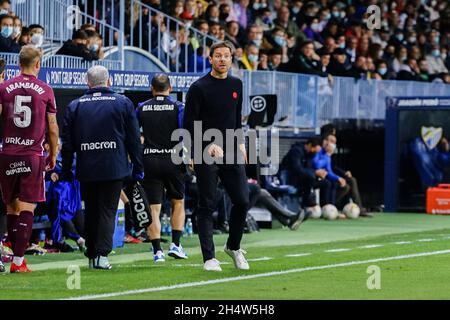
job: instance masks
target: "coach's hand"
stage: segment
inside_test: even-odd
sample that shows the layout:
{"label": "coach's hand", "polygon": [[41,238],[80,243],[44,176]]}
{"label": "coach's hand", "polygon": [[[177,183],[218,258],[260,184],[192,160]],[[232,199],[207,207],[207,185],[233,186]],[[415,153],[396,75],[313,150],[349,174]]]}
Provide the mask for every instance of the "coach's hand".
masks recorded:
{"label": "coach's hand", "polygon": [[222,158],[224,155],[223,150],[220,146],[213,144],[208,148],[208,153],[211,157]]}
{"label": "coach's hand", "polygon": [[47,159],[46,160],[46,165],[45,169],[46,171],[50,171],[54,169],[56,165],[56,155],[48,155]]}

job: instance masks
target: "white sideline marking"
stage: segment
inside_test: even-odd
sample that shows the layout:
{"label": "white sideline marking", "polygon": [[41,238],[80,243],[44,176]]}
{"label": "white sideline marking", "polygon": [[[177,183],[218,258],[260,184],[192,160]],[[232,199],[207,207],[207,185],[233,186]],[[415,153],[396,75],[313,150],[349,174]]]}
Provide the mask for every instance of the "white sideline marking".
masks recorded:
{"label": "white sideline marking", "polygon": [[413,242],[409,241],[397,241],[399,242],[394,242],[394,244],[401,245],[406,244],[410,244]]}
{"label": "white sideline marking", "polygon": [[286,257],[299,257],[311,255],[311,253],[299,253],[297,254],[290,254],[284,256]]}
{"label": "white sideline marking", "polygon": [[366,249],[375,248],[382,247],[385,245],[378,244],[374,244],[372,245],[368,245],[357,247],[362,249]]}
{"label": "white sideline marking", "polygon": [[202,286],[237,281],[259,278],[309,271],[328,269],[357,265],[380,262],[397,260],[445,254],[449,254],[450,250],[441,250],[439,251],[435,251],[412,254],[388,257],[366,260],[346,262],[342,263],[318,266],[307,267],[294,269],[249,275],[233,277],[211,280],[187,283],[165,286],[118,292],[93,295],[87,295],[69,298],[62,300],[85,300],[106,298],[122,296],[134,294],[139,294],[153,292],[157,292],[185,288]]}
{"label": "white sideline marking", "polygon": [[416,240],[419,242],[430,242],[435,240],[436,239],[427,238],[426,239],[422,239]]}
{"label": "white sideline marking", "polygon": [[342,252],[349,251],[352,249],[346,248],[337,248],[339,249],[334,249],[326,250],[323,252],[331,253],[338,252]]}
{"label": "white sideline marking", "polygon": [[247,259],[247,261],[251,261],[249,262],[256,261],[266,261],[274,259],[271,257],[262,257],[260,258]]}

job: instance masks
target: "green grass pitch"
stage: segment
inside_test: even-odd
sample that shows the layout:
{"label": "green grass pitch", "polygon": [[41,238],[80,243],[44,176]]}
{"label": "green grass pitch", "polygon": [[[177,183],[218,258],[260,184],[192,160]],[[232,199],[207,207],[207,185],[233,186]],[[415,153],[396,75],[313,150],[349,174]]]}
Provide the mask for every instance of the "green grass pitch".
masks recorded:
{"label": "green grass pitch", "polygon": [[[71,298],[94,299],[167,299],[173,300],[188,299],[328,299],[450,299],[450,217],[419,214],[378,214],[373,218],[333,221],[309,220],[294,232],[287,229],[262,229],[259,233],[245,234],[241,247],[247,251],[251,270],[241,271],[235,269],[230,258],[222,250],[227,235],[215,236],[217,257],[222,263],[222,273],[208,273],[202,270],[202,263],[197,236],[182,239],[189,255],[189,260],[175,260],[168,257],[163,265],[154,265],[149,248],[151,244],[128,245],[115,251],[110,257],[114,269],[109,271],[87,269],[87,261],[80,252],[28,257],[30,268],[35,271],[30,274],[5,274],[0,276],[0,299],[64,299]],[[67,272],[69,266],[80,266],[80,289],[69,289],[67,283],[74,285],[73,274]],[[379,273],[368,273],[368,268],[378,268]],[[168,244],[163,244],[166,252]]]}

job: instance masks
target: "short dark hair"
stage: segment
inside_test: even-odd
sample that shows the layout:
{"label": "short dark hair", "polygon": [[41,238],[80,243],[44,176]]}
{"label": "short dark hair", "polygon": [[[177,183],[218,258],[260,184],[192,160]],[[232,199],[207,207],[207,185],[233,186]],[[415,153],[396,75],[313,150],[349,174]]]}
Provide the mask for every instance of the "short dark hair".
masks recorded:
{"label": "short dark hair", "polygon": [[44,30],[45,30],[44,27],[38,24],[32,24],[27,27],[31,30],[32,29],[38,28]]}
{"label": "short dark hair", "polygon": [[73,33],[72,40],[78,39],[85,40],[89,39],[88,38],[88,36],[86,32],[82,30],[77,30]]}
{"label": "short dark hair", "polygon": [[2,20],[8,19],[12,19],[14,22],[14,17],[10,15],[6,14],[2,14],[4,15],[0,15],[0,24],[4,21]]}
{"label": "short dark hair", "polygon": [[229,48],[232,55],[234,55],[235,51],[235,47],[234,46],[231,42],[226,40],[227,41],[220,41],[213,44],[210,48],[210,57],[212,57],[214,53],[215,50],[219,48]]}
{"label": "short dark hair", "polygon": [[309,144],[313,147],[320,146],[322,145],[321,140],[317,137],[311,137],[313,138],[308,138],[305,143],[305,144]]}
{"label": "short dark hair", "polygon": [[324,125],[320,128],[320,130],[322,138],[326,138],[325,137],[330,134],[334,134],[335,131],[336,133],[336,128],[332,123],[328,123]]}
{"label": "short dark hair", "polygon": [[98,32],[90,30],[84,30],[84,31],[86,34],[88,38],[98,38],[96,37],[100,38],[100,36]]}
{"label": "short dark hair", "polygon": [[152,80],[151,85],[154,91],[159,92],[163,92],[169,89],[170,87],[170,80],[168,76],[165,74],[161,73],[155,75]]}

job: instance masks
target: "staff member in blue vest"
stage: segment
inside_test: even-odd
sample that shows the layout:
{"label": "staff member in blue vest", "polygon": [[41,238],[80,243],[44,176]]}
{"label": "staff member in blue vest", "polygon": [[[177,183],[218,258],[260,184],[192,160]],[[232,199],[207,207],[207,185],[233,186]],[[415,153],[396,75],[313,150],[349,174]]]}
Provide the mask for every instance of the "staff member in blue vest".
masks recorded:
{"label": "staff member in blue vest", "polygon": [[62,160],[63,179],[71,179],[71,169],[75,153],[77,158],[76,169],[76,175],[81,184],[81,194],[85,204],[85,234],[87,250],[85,254],[89,259],[89,267],[97,269],[112,269],[107,257],[112,250],[113,236],[115,225],[115,220],[123,179],[131,175],[131,169],[134,180],[142,180],[144,176],[142,161],[142,147],[140,141],[139,125],[134,110],[133,103],[127,98],[111,90],[108,70],[102,66],[94,66],[87,71],[87,81],[89,89],[83,96],[71,102],[66,110],[63,131]]}

